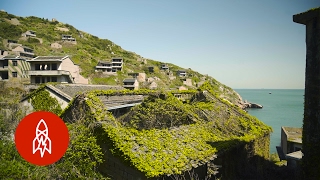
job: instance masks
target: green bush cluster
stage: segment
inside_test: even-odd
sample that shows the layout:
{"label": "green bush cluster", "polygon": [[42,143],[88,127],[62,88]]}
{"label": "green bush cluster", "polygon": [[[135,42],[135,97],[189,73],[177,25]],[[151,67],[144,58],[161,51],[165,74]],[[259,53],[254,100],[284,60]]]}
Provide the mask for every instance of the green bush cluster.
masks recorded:
{"label": "green bush cluster", "polygon": [[20,27],[15,25],[9,24],[11,23],[4,21],[6,20],[0,19],[0,37],[8,39],[13,39],[15,40],[19,38],[20,36],[21,38],[22,31]]}

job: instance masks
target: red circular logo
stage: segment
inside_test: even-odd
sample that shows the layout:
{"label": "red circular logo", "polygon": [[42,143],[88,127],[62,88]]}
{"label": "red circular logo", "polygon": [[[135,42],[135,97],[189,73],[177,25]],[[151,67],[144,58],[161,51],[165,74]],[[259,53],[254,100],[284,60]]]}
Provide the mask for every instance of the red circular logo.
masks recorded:
{"label": "red circular logo", "polygon": [[38,111],[39,112],[34,112],[24,117],[19,124],[16,129],[15,136],[15,144],[18,151],[21,156],[27,161],[33,164],[43,166],[52,164],[59,160],[65,153],[68,147],[69,141],[69,135],[67,127],[63,121],[56,115],[50,112]]}

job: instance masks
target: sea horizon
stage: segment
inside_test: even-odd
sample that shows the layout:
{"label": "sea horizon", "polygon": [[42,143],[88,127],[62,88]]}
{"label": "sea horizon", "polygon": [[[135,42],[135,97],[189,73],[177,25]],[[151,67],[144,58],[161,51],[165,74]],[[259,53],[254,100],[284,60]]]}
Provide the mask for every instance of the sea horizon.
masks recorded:
{"label": "sea horizon", "polygon": [[239,93],[243,100],[248,102],[255,103],[262,105],[264,107],[261,109],[256,109],[252,108],[250,109],[246,109],[250,115],[254,116],[269,126],[271,126],[273,130],[270,137],[270,153],[276,153],[276,146],[280,146],[281,136],[281,127],[285,126],[288,127],[295,127],[302,128],[303,121],[304,105],[304,89],[233,89],[238,93]]}

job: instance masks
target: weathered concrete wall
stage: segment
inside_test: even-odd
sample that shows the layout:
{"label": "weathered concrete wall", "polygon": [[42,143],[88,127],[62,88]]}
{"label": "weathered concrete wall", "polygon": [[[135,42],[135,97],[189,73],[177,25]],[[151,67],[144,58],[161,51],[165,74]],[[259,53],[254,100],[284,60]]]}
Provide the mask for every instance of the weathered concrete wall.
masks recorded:
{"label": "weathered concrete wall", "polygon": [[286,134],[284,129],[283,128],[282,126],[281,131],[281,146],[284,154],[287,154],[288,150],[287,149],[287,134]]}
{"label": "weathered concrete wall", "polygon": [[304,111],[303,130],[303,134],[302,138],[303,146],[302,153],[303,151],[303,166],[302,164],[303,172],[303,177],[306,179],[319,179],[320,175],[320,150],[319,152],[320,146],[320,7],[293,16],[293,21],[301,24],[306,25],[306,61],[305,84],[305,94]]}
{"label": "weathered concrete wall", "polygon": [[69,71],[74,79],[75,83],[84,84],[88,84],[88,79],[87,79],[80,75],[80,70],[79,66],[74,64],[70,58],[66,58],[68,59],[63,60],[60,66],[61,70],[64,70]]}
{"label": "weathered concrete wall", "polygon": [[62,99],[61,96],[58,95],[46,89],[49,93],[51,97],[55,98],[58,102],[60,106],[62,109],[63,111],[68,105],[69,101]]}
{"label": "weathered concrete wall", "polygon": [[113,180],[145,180],[147,179],[142,173],[135,169],[127,165],[121,161],[120,160],[119,158],[114,157],[108,149],[107,145],[103,144],[105,145],[101,145],[102,150],[103,148],[104,156],[104,162],[99,168],[100,171],[105,174]]}
{"label": "weathered concrete wall", "polygon": [[249,143],[245,143],[241,142],[236,146],[219,153],[217,159],[213,161],[215,165],[222,165],[218,170],[220,174],[216,175],[222,179],[263,179],[264,173],[264,169],[265,163],[269,155],[269,149],[270,135],[265,135],[264,137],[258,138],[256,140]]}

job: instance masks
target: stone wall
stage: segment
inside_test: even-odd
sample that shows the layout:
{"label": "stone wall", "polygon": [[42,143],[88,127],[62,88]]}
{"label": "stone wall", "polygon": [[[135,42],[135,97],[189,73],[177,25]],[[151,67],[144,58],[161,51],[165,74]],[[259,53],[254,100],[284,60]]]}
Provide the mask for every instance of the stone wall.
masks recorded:
{"label": "stone wall", "polygon": [[252,142],[246,143],[239,141],[237,146],[232,147],[219,153],[217,159],[213,160],[215,165],[222,166],[218,169],[219,173],[217,176],[223,179],[263,179],[264,175],[264,171],[265,165],[269,156],[269,149],[270,135],[266,135],[263,137],[259,138]]}

